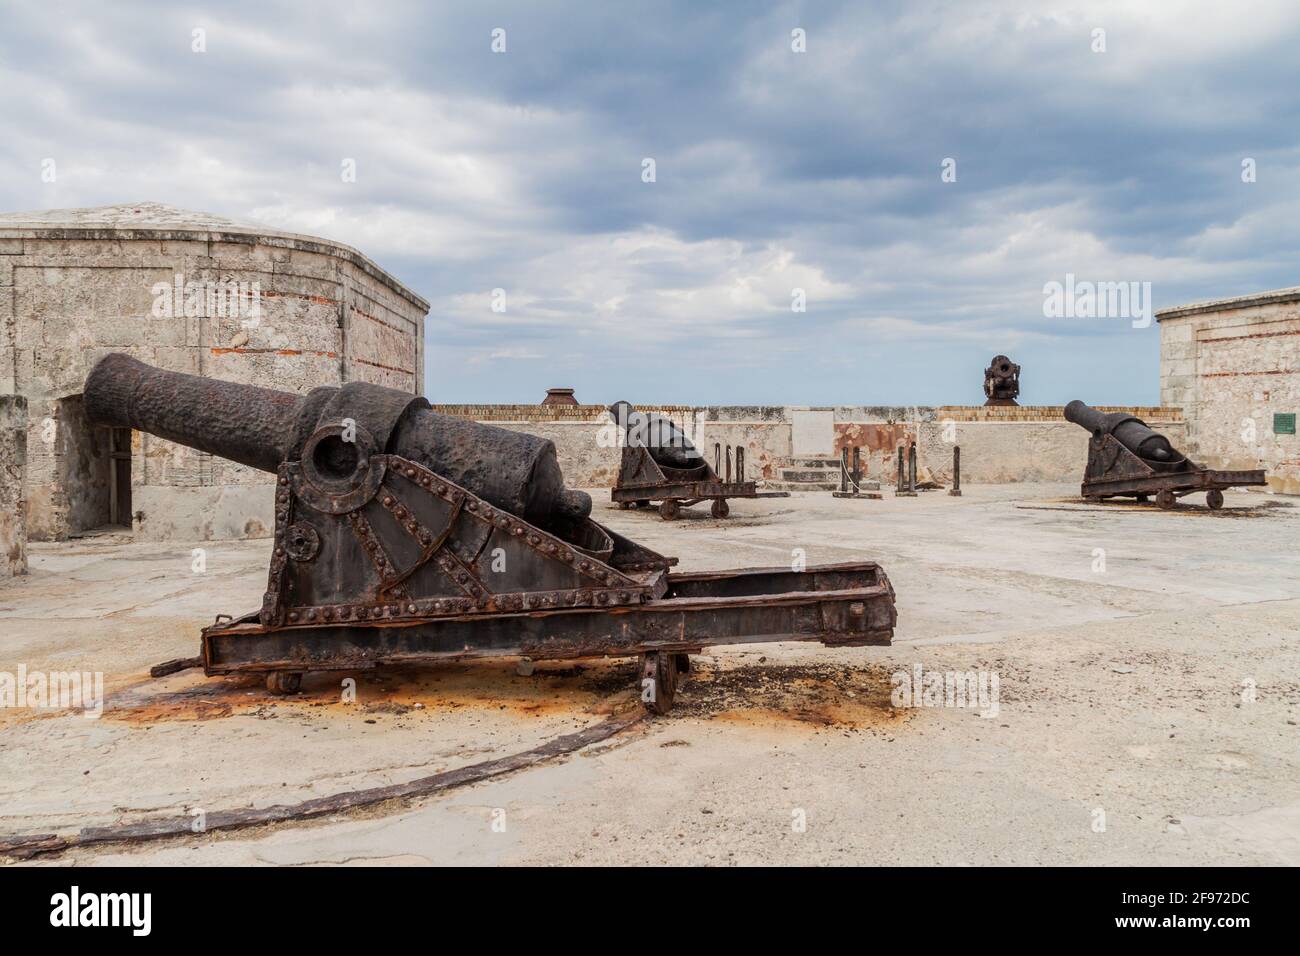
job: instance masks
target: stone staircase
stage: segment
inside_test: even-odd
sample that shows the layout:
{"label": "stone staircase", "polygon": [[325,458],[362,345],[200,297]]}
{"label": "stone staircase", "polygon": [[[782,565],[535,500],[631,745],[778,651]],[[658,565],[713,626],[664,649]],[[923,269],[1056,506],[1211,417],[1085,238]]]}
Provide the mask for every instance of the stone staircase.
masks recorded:
{"label": "stone staircase", "polygon": [[788,458],[774,461],[775,477],[767,480],[763,485],[763,490],[782,491],[831,491],[838,490],[840,486],[840,462],[838,458]]}

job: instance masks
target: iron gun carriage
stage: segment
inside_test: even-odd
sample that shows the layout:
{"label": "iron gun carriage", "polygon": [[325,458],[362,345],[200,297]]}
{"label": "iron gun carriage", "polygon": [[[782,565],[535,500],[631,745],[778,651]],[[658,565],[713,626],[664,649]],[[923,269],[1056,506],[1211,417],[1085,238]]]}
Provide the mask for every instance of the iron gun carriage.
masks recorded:
{"label": "iron gun carriage", "polygon": [[755,481],[745,480],[745,447],[715,444],[712,467],[685,434],[668,419],[656,414],[638,411],[629,402],[618,402],[608,409],[623,440],[619,472],[610,498],[622,508],[645,507],[658,500],[660,515],[665,520],[677,519],[681,508],[711,500],[711,515],[720,520],[730,513],[727,498],[765,498],[788,497],[788,492],[759,492]]}
{"label": "iron gun carriage", "polygon": [[796,570],[782,568],[672,574],[676,559],[657,554],[592,520],[590,496],[565,488],[553,442],[440,414],[414,394],[358,382],[296,394],[156,369],[122,354],[103,358],[89,374],[83,394],[91,422],[140,430],[274,474],[274,533],[267,585],[260,609],[237,617],[222,615],[201,633],[200,658],[206,674],[263,673],[272,692],[296,692],[306,671],[363,669],[388,664],[521,655],[535,660],[640,656],[643,700],[658,713],[668,710],[689,654],[711,645],[787,640],[819,641],[834,646],[889,644],[897,617],[887,574],[873,561]]}
{"label": "iron gun carriage", "polygon": [[1066,406],[1063,417],[1091,432],[1088,461],[1081,489],[1081,496],[1096,501],[1111,497],[1132,497],[1145,502],[1152,494],[1161,508],[1172,509],[1179,497],[1202,491],[1206,493],[1206,505],[1213,510],[1221,508],[1224,501],[1222,491],[1228,487],[1267,485],[1263,470],[1224,471],[1208,469],[1191,461],[1173,447],[1166,437],[1156,432],[1140,419],[1123,412],[1103,413],[1076,399]]}

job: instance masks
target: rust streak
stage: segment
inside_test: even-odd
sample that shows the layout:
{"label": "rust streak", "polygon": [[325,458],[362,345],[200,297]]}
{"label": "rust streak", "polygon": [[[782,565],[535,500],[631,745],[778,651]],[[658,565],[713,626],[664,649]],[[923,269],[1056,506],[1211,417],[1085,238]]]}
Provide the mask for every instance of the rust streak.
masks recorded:
{"label": "rust streak", "polygon": [[1279,375],[1292,374],[1296,370],[1284,369],[1274,370],[1244,371],[1238,372],[1211,372],[1201,373],[1200,377],[1212,378],[1213,377],[1239,377],[1255,375]]}
{"label": "rust streak", "polygon": [[407,375],[414,375],[414,372],[410,369],[395,367],[386,365],[357,357],[353,357],[351,361],[361,364]]}
{"label": "rust streak", "polygon": [[284,356],[290,356],[309,355],[334,359],[339,358],[338,353],[330,351],[299,350],[291,349],[269,349],[247,348],[211,347],[210,352],[215,355],[238,354],[274,354]]}
{"label": "rust streak", "polygon": [[368,320],[404,335],[409,334],[413,331],[413,327],[405,329],[400,328],[394,325],[368,313],[358,308],[354,304],[351,308],[354,313]]}
{"label": "rust streak", "polygon": [[271,291],[261,292],[262,296],[268,298],[291,298],[309,302],[314,304],[337,305],[338,300],[316,295],[297,293],[291,293]]}

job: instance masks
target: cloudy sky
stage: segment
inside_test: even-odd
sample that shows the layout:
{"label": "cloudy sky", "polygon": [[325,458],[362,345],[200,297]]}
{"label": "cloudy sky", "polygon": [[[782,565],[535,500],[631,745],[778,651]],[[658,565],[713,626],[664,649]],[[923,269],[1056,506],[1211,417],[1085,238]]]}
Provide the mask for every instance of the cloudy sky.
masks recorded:
{"label": "cloudy sky", "polygon": [[[1064,280],[1149,282],[1156,307],[1300,284],[1300,5],[1293,1],[1221,3],[633,2],[289,3],[2,3],[0,38],[0,211],[157,201],[333,238],[360,248],[429,300],[427,393],[433,401],[538,401],[549,385],[575,386],[580,400],[744,404],[982,403],[982,370],[998,351],[1022,364],[1022,403],[1157,403],[1159,327],[1135,328],[1130,318],[1045,318],[1043,284]],[[57,181],[41,182],[42,159],[57,159]],[[356,182],[343,182],[342,160],[355,159]],[[792,311],[793,289],[805,290],[806,312]],[[505,312],[493,312],[493,289],[505,289]],[[192,51],[194,29],[205,30],[206,52]],[[806,34],[806,53],[792,50],[794,29]],[[1254,160],[1256,182],[1243,182],[1244,159]],[[504,30],[505,52],[492,51],[495,29]],[[955,159],[955,181],[944,182],[944,160]]]}

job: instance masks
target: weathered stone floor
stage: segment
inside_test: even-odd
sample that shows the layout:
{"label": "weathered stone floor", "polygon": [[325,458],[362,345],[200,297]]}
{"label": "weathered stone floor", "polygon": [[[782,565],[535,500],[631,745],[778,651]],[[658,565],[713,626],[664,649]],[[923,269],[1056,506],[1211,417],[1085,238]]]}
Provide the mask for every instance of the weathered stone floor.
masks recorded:
{"label": "weathered stone floor", "polygon": [[[124,848],[79,849],[43,862],[348,863],[358,861],[485,863],[1300,863],[1300,500],[1230,492],[1225,512],[1079,504],[1076,486],[969,486],[961,499],[934,491],[913,500],[845,501],[821,495],[732,503],[732,518],[718,523],[699,506],[672,525],[652,514],[614,510],[597,492],[598,518],[693,569],[788,564],[801,548],[810,564],[870,558],[884,565],[898,594],[899,626],[893,648],[827,650],[816,644],[749,645],[704,655],[670,715],[571,758],[435,798],[340,818]],[[0,670],[102,670],[109,696],[103,717],[0,710],[0,833],[61,831],[144,816],[277,803],[412,778],[527,748],[635,703],[628,662],[541,666],[524,678],[508,663],[393,670],[358,677],[358,702],[342,703],[338,676],[310,678],[297,699],[270,698],[255,680],[207,679],[193,671],[149,681],[149,664],[196,653],[198,630],[218,612],[241,613],[259,605],[268,541],[208,543],[205,572],[192,573],[191,544],[160,545],[103,538],[32,547],[32,574],[0,585]],[[986,718],[969,708],[894,709],[891,676],[919,665],[926,671],[983,671],[999,677],[998,714]]]}

